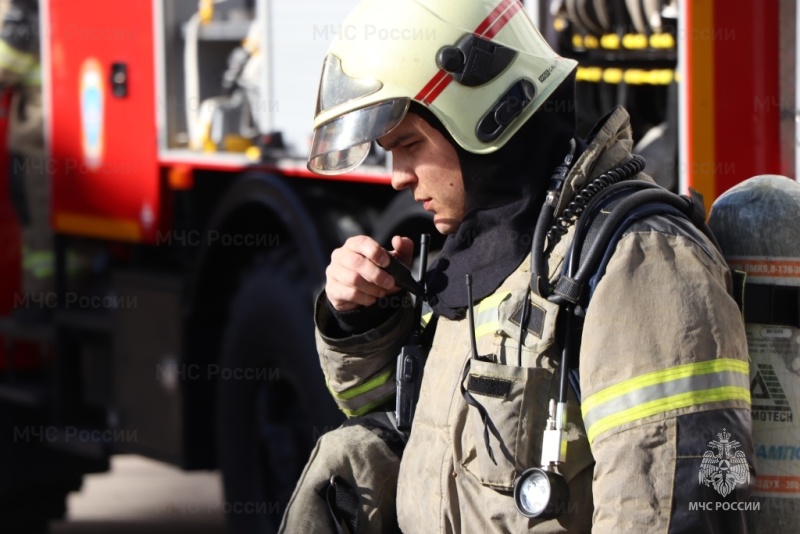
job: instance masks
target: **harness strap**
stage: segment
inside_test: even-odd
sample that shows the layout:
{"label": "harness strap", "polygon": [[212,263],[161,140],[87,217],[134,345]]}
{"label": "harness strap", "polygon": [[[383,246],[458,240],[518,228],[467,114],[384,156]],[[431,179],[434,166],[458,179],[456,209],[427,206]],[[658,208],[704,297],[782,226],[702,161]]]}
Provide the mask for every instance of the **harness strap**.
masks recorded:
{"label": "harness strap", "polygon": [[[328,510],[337,534],[358,534],[358,511],[360,504],[360,498],[353,486],[338,474],[334,474],[328,482],[321,490],[322,495],[327,503]],[[360,426],[372,432],[384,442],[393,454],[400,458],[408,439],[407,434],[397,429],[393,412],[377,411],[364,416],[347,419],[340,428]]]}
{"label": "harness strap", "polygon": [[333,475],[324,491],[325,497],[330,515],[333,521],[337,534],[356,534],[358,531],[358,510],[359,498],[352,486],[338,475]]}

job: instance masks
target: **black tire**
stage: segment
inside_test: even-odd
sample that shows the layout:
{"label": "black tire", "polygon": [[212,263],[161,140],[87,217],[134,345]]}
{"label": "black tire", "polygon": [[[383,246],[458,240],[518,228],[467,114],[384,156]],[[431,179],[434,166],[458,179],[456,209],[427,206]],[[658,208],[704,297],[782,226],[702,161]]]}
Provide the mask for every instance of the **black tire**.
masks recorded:
{"label": "black tire", "polygon": [[12,439],[0,439],[0,532],[12,534],[20,533],[33,534],[48,532],[49,521],[62,519],[66,515],[68,494],[81,488],[84,473],[101,471],[107,468],[107,462],[86,461],[83,456],[76,456],[50,446],[40,433],[38,437],[32,430],[37,429],[42,433],[43,421],[39,414],[12,404],[2,403],[0,407],[0,434]]}
{"label": "black tire", "polygon": [[49,530],[49,521],[62,519],[66,516],[67,506],[66,499],[70,492],[79,490],[81,485],[81,477],[71,479],[55,480],[44,484],[15,488],[9,493],[0,495],[0,521],[3,533],[14,534],[46,534]]}
{"label": "black tire", "polygon": [[220,379],[218,384],[217,421],[219,459],[222,472],[226,499],[225,506],[229,530],[236,534],[276,532],[288,501],[316,440],[323,433],[338,426],[343,419],[326,388],[315,348],[313,317],[313,290],[295,255],[285,253],[282,260],[274,257],[259,261],[246,273],[230,307],[229,321],[223,336]]}

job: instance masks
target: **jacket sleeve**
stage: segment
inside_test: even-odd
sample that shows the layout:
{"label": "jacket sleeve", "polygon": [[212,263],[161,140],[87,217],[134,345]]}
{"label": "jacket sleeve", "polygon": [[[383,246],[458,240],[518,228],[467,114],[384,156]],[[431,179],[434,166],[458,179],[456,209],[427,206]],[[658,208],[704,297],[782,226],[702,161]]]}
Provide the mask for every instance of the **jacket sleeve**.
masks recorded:
{"label": "jacket sleeve", "polygon": [[593,486],[595,532],[746,532],[742,501],[746,502],[755,478],[752,466],[755,459],[751,434],[749,374],[746,338],[739,308],[729,295],[730,273],[716,250],[694,228],[678,228],[684,223],[667,217],[657,217],[637,225],[621,239],[591,299],[587,313],[582,340],[580,369],[582,398],[581,410],[595,462]]}
{"label": "jacket sleeve", "polygon": [[318,298],[315,307],[316,340],[322,368],[328,388],[342,411],[349,417],[363,415],[374,410],[394,396],[396,389],[395,380],[396,358],[411,332],[413,317],[413,308],[408,297],[403,297],[404,303],[386,320],[365,332],[353,335],[343,335],[340,329],[336,327],[336,320],[326,302],[327,297],[323,290]]}

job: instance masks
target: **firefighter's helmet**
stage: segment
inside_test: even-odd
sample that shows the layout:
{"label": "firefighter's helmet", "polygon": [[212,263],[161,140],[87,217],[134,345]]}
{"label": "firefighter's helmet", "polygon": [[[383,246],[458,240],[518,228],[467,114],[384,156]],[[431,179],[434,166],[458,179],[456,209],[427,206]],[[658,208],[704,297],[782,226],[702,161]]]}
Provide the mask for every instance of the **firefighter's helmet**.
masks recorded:
{"label": "firefighter's helmet", "polygon": [[368,154],[371,142],[388,133],[402,121],[412,100],[428,107],[460,146],[473,153],[490,153],[503,146],[576,66],[576,62],[558,56],[535,28],[517,0],[363,0],[340,27],[325,59],[319,88],[309,169],[320,174],[337,174],[351,170],[361,164]]}

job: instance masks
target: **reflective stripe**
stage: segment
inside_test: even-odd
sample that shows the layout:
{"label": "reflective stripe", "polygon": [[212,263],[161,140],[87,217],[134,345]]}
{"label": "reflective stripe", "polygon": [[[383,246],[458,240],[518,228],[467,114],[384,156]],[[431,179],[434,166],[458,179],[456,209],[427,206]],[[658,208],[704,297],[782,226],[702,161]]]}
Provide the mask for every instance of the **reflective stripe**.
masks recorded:
{"label": "reflective stripe", "polygon": [[329,390],[344,413],[349,416],[363,415],[383,403],[396,393],[396,386],[394,379],[395,369],[393,364],[386,369],[365,382],[341,392],[336,392],[328,385]]}
{"label": "reflective stripe", "polygon": [[586,398],[580,407],[590,443],[601,433],[624,424],[672,410],[720,401],[741,400],[750,403],[749,366],[747,362],[731,359],[719,359],[682,365],[636,377],[607,388]]}
{"label": "reflective stripe", "polygon": [[421,321],[420,320],[422,328],[426,327],[430,320],[434,312],[430,312],[423,315],[422,314]]}
{"label": "reflective stripe", "polygon": [[394,372],[394,368],[387,368],[386,370],[367,381],[359,385],[339,393],[335,392],[332,392],[335,397],[340,400],[349,400],[357,396],[362,395],[386,383],[392,376]]}
{"label": "reflective stripe", "polygon": [[[341,392],[334,391],[329,384],[329,389],[343,412],[349,416],[362,415],[369,412],[390,398],[396,391],[396,385],[394,380],[395,368],[391,364],[388,368],[363,383]],[[498,306],[510,296],[511,292],[502,292],[490,296],[481,301],[476,310],[476,337],[495,333],[499,327],[499,321]],[[426,314],[421,321],[426,325],[432,314]]]}
{"label": "reflective stripe", "polygon": [[371,412],[384,403],[390,399],[394,395],[394,391],[392,393],[382,398],[380,398],[357,409],[353,410],[346,408],[340,406],[343,412],[346,416],[350,417],[354,417],[361,416],[367,414]]}
{"label": "reflective stripe", "polygon": [[507,299],[511,294],[509,291],[492,295],[482,300],[476,310],[475,324],[476,330],[476,337],[479,338],[486,335],[492,335],[500,328],[499,313],[498,308],[501,302]]}

